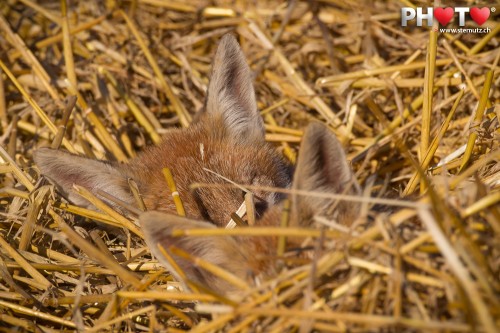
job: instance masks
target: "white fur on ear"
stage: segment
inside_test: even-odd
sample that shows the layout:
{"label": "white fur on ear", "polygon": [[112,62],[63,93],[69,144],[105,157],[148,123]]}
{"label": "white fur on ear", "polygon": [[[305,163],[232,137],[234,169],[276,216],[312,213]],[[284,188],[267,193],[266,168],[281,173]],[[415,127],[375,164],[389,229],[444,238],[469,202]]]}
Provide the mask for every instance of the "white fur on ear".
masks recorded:
{"label": "white fur on ear", "polygon": [[329,191],[337,193],[341,193],[350,182],[354,180],[350,167],[347,162],[346,156],[340,143],[332,133],[330,133],[327,127],[319,123],[312,123],[306,129],[299,152],[300,152],[295,175],[294,187],[299,188],[304,190]]}
{"label": "white fur on ear", "polygon": [[[311,123],[306,130],[299,151],[299,156],[296,170],[294,175],[293,188],[300,190],[322,192],[326,193],[354,195],[360,194],[360,188],[348,164],[344,150],[337,138],[328,129],[328,128],[320,123]],[[331,200],[298,196],[296,200],[302,203],[302,207],[307,207],[316,214],[324,214],[328,204]],[[357,215],[358,204],[352,202],[342,201],[337,205],[342,214],[349,217]]]}
{"label": "white fur on ear", "polygon": [[207,93],[206,112],[215,115],[220,115],[223,119],[230,136],[239,140],[257,139],[264,140],[264,128],[262,119],[257,109],[256,99],[250,69],[235,37],[230,34],[225,34],[220,42],[213,63],[212,73]]}
{"label": "white fur on ear", "polygon": [[[126,176],[122,174],[118,168],[110,163],[94,160],[57,150],[45,148],[41,148],[34,152],[34,160],[41,173],[54,183],[58,189],[68,200],[77,205],[87,208],[95,208],[89,202],[72,190],[74,184],[82,186],[89,190],[98,197],[97,190],[101,190],[127,203],[134,203],[134,198],[130,192]],[[112,205],[114,204],[105,199],[102,199]]]}

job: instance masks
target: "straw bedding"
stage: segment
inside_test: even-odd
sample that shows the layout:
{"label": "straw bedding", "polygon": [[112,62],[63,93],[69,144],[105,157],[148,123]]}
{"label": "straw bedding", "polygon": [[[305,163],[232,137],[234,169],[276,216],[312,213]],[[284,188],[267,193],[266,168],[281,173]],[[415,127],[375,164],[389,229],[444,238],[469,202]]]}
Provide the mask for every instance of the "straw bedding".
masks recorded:
{"label": "straw bedding", "polygon": [[[142,331],[307,332],[497,332],[500,326],[500,138],[498,13],[493,11],[484,26],[489,33],[447,34],[413,25],[401,28],[400,9],[404,6],[429,6],[426,1],[192,1],[148,0],[126,1],[59,1],[7,0],[0,3],[0,330],[36,332],[77,331],[100,332]],[[150,144],[156,144],[170,127],[186,127],[203,104],[212,57],[219,38],[228,31],[236,35],[255,75],[256,95],[266,126],[266,139],[294,163],[303,131],[309,122],[322,121],[342,140],[357,177],[364,189],[362,219],[339,240],[321,232],[303,241],[314,250],[307,259],[284,253],[285,267],[273,281],[266,281],[237,303],[202,290],[197,294],[183,289],[150,255],[131,219],[104,207],[99,213],[68,204],[38,173],[31,156],[36,147],[51,145],[101,159],[126,161]],[[114,237],[102,224],[121,225],[126,237]],[[492,1],[463,1],[463,6],[491,7]],[[435,6],[455,5],[442,1]]]}

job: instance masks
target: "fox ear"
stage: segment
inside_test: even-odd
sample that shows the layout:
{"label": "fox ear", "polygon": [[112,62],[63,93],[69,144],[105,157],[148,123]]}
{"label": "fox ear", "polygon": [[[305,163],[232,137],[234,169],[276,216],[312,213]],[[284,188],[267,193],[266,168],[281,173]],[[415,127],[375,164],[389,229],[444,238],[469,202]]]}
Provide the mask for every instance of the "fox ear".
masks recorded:
{"label": "fox ear", "polygon": [[[46,148],[41,148],[34,152],[34,160],[43,175],[53,182],[61,193],[74,204],[87,208],[95,208],[88,201],[73,191],[73,184],[82,186],[89,190],[98,197],[97,190],[101,190],[127,203],[134,203],[134,198],[130,192],[126,176],[120,170],[117,166],[107,162],[94,160],[57,150]],[[114,204],[101,197],[99,197],[109,204],[114,206]]]}
{"label": "fox ear", "polygon": [[211,79],[208,88],[206,104],[206,113],[221,117],[230,136],[240,141],[249,140],[264,140],[264,128],[262,119],[257,109],[256,99],[250,69],[235,37],[230,34],[226,34],[222,38],[219,44],[213,63]]}
{"label": "fox ear", "polygon": [[[243,253],[244,245],[238,244],[232,237],[216,236],[174,236],[174,230],[199,229],[215,229],[216,227],[209,223],[196,221],[175,215],[151,211],[142,213],[139,218],[146,242],[151,252],[160,262],[164,266],[182,282],[182,276],[171,265],[164,255],[160,248],[167,250],[172,246],[180,249],[194,257],[199,258],[223,269],[245,280],[251,273],[247,254]],[[177,256],[173,256],[176,263],[189,280],[200,283],[221,294],[233,291],[238,288],[223,279],[207,271],[190,261]]]}
{"label": "fox ear", "polygon": [[[306,130],[300,148],[296,171],[294,175],[293,188],[299,190],[311,191],[335,194],[342,194],[353,195],[360,194],[360,188],[347,162],[344,151],[340,143],[334,135],[329,131],[327,127],[319,123],[312,123]],[[330,199],[314,198],[306,196],[297,196],[296,200],[298,209],[305,211],[309,211],[315,214],[326,214],[329,207]],[[337,209],[339,222],[345,224],[350,224],[357,215],[359,206],[356,202],[341,200],[338,204]]]}

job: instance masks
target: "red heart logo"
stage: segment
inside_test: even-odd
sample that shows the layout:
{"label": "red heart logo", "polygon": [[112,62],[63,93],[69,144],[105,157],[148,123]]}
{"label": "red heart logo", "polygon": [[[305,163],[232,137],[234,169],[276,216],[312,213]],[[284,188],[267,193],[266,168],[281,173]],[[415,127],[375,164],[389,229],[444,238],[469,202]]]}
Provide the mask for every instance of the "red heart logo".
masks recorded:
{"label": "red heart logo", "polygon": [[454,11],[451,7],[443,8],[437,7],[439,8],[435,8],[434,12],[434,16],[442,26],[446,26],[452,18],[453,17]]}
{"label": "red heart logo", "polygon": [[480,9],[476,7],[470,9],[470,15],[473,20],[480,26],[485,22],[487,21],[490,15],[490,11],[488,7],[484,7]]}

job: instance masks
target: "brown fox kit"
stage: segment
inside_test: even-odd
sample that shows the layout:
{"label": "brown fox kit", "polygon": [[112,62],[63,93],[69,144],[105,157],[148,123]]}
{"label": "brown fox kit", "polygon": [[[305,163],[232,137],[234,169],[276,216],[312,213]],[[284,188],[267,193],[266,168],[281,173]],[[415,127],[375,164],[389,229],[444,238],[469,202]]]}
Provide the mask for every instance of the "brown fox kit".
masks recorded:
{"label": "brown fox kit", "polygon": [[[187,216],[212,222],[218,226],[224,226],[229,222],[231,213],[236,211],[243,201],[243,190],[227,187],[207,187],[191,192],[189,186],[196,182],[202,183],[223,184],[229,180],[242,185],[285,187],[290,183],[289,166],[275,149],[265,142],[263,122],[257,109],[256,100],[249,67],[237,42],[233,36],[225,35],[220,42],[213,63],[211,79],[208,88],[205,108],[197,122],[186,129],[176,129],[166,134],[161,144],[150,148],[127,164],[123,164],[94,160],[47,148],[36,150],[34,159],[42,174],[54,183],[60,192],[72,202],[81,206],[92,208],[91,204],[72,190],[73,184],[83,186],[98,196],[99,190],[106,192],[128,204],[136,205],[127,180],[131,177],[137,184],[147,209],[174,213],[176,209],[162,171],[166,167],[170,168]],[[278,201],[275,193],[254,191],[257,215],[262,214],[267,207]],[[111,201],[101,198],[112,205]]]}
{"label": "brown fox kit", "polygon": [[[276,237],[249,237],[208,236],[202,237],[172,236],[174,230],[201,228],[216,228],[211,223],[200,222],[158,212],[146,212],[139,217],[149,248],[162,264],[176,274],[163,253],[163,249],[168,250],[171,245],[222,268],[247,282],[249,286],[254,285],[255,277],[266,279],[275,274],[277,243]],[[311,124],[306,130],[299,152],[299,156],[293,182],[293,188],[297,190],[310,191],[334,194],[348,194],[353,195],[361,193],[347,162],[344,151],[336,138],[323,124]],[[347,201],[339,201],[333,210],[334,200],[307,196],[295,195],[292,202],[290,225],[305,227],[312,226],[315,214],[334,219],[339,223],[349,227],[359,213],[359,204]],[[225,280],[205,270],[182,258],[174,257],[177,264],[189,280],[207,287],[218,293],[227,295],[238,294],[240,290]],[[284,208],[279,204],[272,207],[256,222],[257,226],[278,226]]]}

